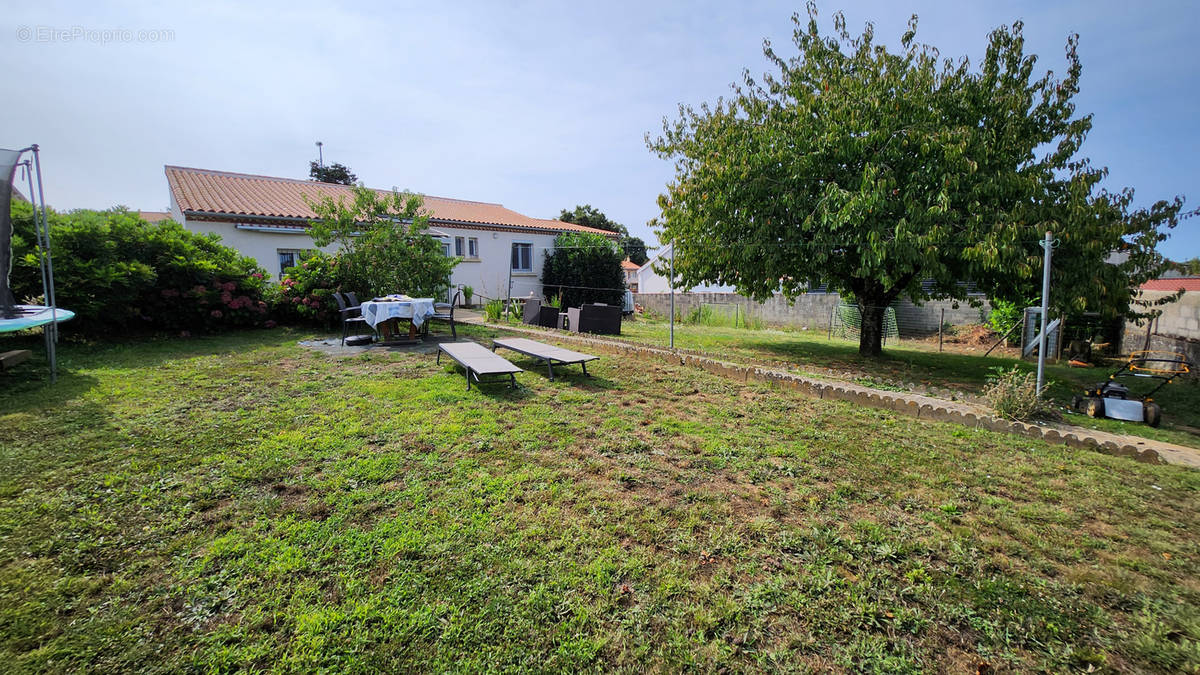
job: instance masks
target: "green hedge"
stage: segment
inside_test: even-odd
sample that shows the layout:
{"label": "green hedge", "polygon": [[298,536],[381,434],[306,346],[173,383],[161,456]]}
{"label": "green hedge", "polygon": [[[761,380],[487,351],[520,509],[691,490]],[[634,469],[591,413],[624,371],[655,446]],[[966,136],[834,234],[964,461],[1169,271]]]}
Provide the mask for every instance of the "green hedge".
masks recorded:
{"label": "green hedge", "polygon": [[[142,332],[219,331],[227,328],[263,325],[269,323],[265,274],[254,259],[242,256],[234,249],[220,244],[218,236],[194,234],[173,221],[151,224],[123,207],[105,211],[80,210],[67,213],[49,212],[57,306],[76,312],[76,319],[63,325],[66,331],[108,336]],[[34,245],[32,207],[20,201],[12,206],[14,226],[14,266],[11,279],[18,302],[40,303],[43,290]]]}
{"label": "green hedge", "polygon": [[615,242],[601,235],[581,232],[568,232],[557,235],[553,249],[545,258],[542,277],[543,289],[547,299],[556,300],[561,295],[563,307],[577,307],[584,303],[597,302],[619,306],[623,304],[625,284],[621,263],[624,258],[623,253]]}

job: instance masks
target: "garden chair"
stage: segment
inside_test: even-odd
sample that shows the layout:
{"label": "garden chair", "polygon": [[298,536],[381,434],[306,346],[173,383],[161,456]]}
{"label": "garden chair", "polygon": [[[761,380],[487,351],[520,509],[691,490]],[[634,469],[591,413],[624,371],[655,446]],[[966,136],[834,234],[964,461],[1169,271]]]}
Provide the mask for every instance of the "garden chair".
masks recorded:
{"label": "garden chair", "polygon": [[454,315],[454,309],[459,304],[461,297],[461,292],[456,292],[450,303],[434,303],[435,314],[427,319],[423,326],[423,331],[427,336],[429,328],[429,324],[434,321],[440,321],[448,323],[452,334],[453,339],[457,339]]}
{"label": "garden chair", "polygon": [[551,328],[558,328],[560,324],[559,319],[560,310],[552,306],[543,306],[540,299],[532,298],[525,301],[523,316],[523,321],[525,324]]}
{"label": "garden chair", "polygon": [[493,339],[492,348],[493,352],[501,347],[515,351],[521,354],[542,360],[547,366],[550,380],[554,381],[553,364],[557,361],[560,365],[581,364],[584,376],[588,375],[586,365],[587,361],[598,359],[599,357],[570,350],[523,338]]}
{"label": "garden chair", "polygon": [[585,304],[580,307],[568,309],[569,325],[569,330],[573,332],[619,335],[621,326],[621,307],[613,305],[595,304]]}
{"label": "garden chair", "polygon": [[357,329],[358,326],[367,325],[366,320],[361,314],[361,306],[349,304],[341,293],[334,292],[333,297],[338,306],[342,327],[342,332],[341,345],[345,346],[346,337],[348,333],[350,325],[356,326],[356,335],[362,334]]}
{"label": "garden chair", "polygon": [[538,326],[541,306],[541,300],[537,298],[529,298],[524,302],[522,319],[525,324]]}

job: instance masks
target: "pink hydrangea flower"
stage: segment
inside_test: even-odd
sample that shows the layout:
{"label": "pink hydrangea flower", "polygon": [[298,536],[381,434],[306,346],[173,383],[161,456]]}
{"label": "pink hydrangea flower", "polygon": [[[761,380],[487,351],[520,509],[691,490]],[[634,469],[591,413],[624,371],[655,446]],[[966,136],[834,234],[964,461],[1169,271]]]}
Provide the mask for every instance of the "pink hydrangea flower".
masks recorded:
{"label": "pink hydrangea flower", "polygon": [[215,309],[210,312],[210,315],[214,318],[220,318],[224,315],[223,314],[220,310]]}
{"label": "pink hydrangea flower", "polygon": [[272,328],[276,327],[277,323],[273,320],[267,320],[264,325],[267,328]]}

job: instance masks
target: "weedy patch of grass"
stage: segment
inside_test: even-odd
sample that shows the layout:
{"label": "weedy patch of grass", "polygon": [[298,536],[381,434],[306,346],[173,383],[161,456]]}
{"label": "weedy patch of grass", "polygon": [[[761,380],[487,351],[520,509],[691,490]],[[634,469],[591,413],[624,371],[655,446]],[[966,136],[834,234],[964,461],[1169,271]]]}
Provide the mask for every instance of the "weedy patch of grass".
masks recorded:
{"label": "weedy patch of grass", "polygon": [[500,385],[467,392],[461,373],[428,354],[378,353],[340,359],[299,348],[294,333],[262,331],[194,340],[63,346],[61,383],[50,388],[34,370],[15,373],[0,394],[0,662],[13,671],[333,670],[844,670],[890,672],[979,669],[1165,671],[1196,670],[1200,474],[830,402],[739,384],[691,369],[604,357],[584,376],[568,367],[551,383],[533,361],[514,392]]}
{"label": "weedy patch of grass", "polygon": [[[1036,364],[1009,358],[937,351],[914,341],[885,347],[881,358],[864,358],[857,354],[857,343],[827,338],[823,331],[751,330],[678,323],[675,329],[675,343],[678,348],[703,351],[726,360],[760,363],[827,378],[840,378],[888,390],[903,390],[899,383],[930,385],[975,395],[982,394],[989,376],[997,370],[1034,372]],[[1066,410],[1072,397],[1106,379],[1117,367],[1076,368],[1053,363],[1046,367],[1046,396],[1065,414],[1064,422],[1120,434],[1126,434],[1200,448],[1200,436],[1194,430],[1200,427],[1200,379],[1178,379],[1155,394],[1155,399],[1164,409],[1162,428],[1151,428],[1144,424],[1110,419],[1094,419]],[[668,345],[668,322],[643,317],[622,324],[623,337],[658,347]],[[1150,389],[1133,382],[1134,394]]]}

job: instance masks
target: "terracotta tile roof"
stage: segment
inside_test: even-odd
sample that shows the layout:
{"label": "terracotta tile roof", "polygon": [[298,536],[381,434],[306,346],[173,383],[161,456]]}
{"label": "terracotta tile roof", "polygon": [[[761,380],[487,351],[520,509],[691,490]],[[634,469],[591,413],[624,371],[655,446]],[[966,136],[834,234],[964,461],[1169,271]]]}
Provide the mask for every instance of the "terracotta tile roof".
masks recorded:
{"label": "terracotta tile roof", "polygon": [[1141,290],[1162,291],[1168,291],[1173,292],[1178,290],[1193,291],[1200,291],[1200,277],[1180,277],[1176,278],[1155,279],[1146,282],[1141,285]]}
{"label": "terracotta tile roof", "polygon": [[166,220],[170,218],[170,214],[162,211],[139,211],[138,213],[141,218],[151,223],[157,223]]}
{"label": "terracotta tile roof", "polygon": [[624,259],[621,264],[623,270],[638,270],[642,267],[632,262],[628,259]]}
{"label": "terracotta tile roof", "polygon": [[[311,181],[190,168],[167,165],[165,171],[171,193],[184,214],[224,220],[261,218],[306,221],[316,217],[304,200],[304,195],[314,200],[324,197],[353,199],[352,187]],[[529,217],[506,208],[499,204],[426,196],[423,204],[434,220],[441,224],[483,225],[514,229],[593,232],[613,236],[611,232],[563,222]],[[384,195],[391,191],[375,190]]]}

